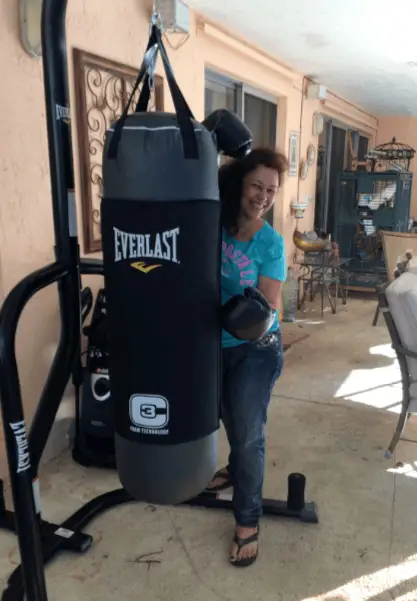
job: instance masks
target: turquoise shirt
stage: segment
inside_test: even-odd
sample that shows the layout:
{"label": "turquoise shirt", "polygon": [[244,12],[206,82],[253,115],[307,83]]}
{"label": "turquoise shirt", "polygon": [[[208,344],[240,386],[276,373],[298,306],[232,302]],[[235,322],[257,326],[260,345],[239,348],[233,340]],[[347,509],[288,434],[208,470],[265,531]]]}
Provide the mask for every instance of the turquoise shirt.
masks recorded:
{"label": "turquoise shirt", "polygon": [[[286,278],[286,257],[283,237],[274,230],[266,221],[262,228],[248,241],[244,242],[237,240],[223,229],[222,236],[222,284],[221,288],[222,296],[222,305],[235,294],[242,294],[244,289],[248,287],[257,287],[259,275],[284,282]],[[244,343],[223,330],[222,335],[222,347],[228,347],[234,346]],[[275,319],[270,331],[275,331],[279,328],[279,324],[277,312],[275,312]]]}

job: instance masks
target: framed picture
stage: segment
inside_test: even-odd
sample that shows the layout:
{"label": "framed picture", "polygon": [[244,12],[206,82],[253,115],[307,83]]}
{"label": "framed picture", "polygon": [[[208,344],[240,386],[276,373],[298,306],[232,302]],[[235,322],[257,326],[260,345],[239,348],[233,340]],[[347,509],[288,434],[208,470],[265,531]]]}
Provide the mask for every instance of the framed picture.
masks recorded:
{"label": "framed picture", "polygon": [[298,176],[299,151],[299,134],[295,131],[291,131],[289,138],[289,155],[288,159],[289,163],[288,176]]}

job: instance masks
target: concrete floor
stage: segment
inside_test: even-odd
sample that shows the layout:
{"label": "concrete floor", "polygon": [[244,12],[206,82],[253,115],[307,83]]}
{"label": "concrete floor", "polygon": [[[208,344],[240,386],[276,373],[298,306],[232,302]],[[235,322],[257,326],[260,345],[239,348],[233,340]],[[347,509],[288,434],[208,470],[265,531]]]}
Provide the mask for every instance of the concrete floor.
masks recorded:
{"label": "concrete floor", "polygon": [[[311,304],[295,324],[284,324],[285,340],[294,340],[307,333],[309,337],[293,345],[286,359],[285,372],[275,389],[268,422],[268,454],[265,496],[285,498],[287,473],[299,470],[308,476],[307,497],[319,503],[320,525],[308,525],[266,517],[262,523],[260,557],[254,567],[239,571],[228,565],[227,559],[233,521],[228,513],[202,509],[153,507],[138,504],[120,507],[98,518],[87,530],[94,535],[95,543],[85,556],[62,555],[46,569],[49,598],[64,601],[221,601],[417,601],[417,479],[417,444],[401,441],[393,460],[384,459],[384,450],[394,430],[400,397],[399,375],[382,317],[377,327],[370,326],[376,304],[372,301],[350,299],[347,308],[341,306],[336,316],[326,312],[323,320]],[[114,474],[79,467],[64,455],[45,467],[41,482],[44,517],[59,522],[92,497],[119,486]],[[19,562],[14,537],[0,533],[0,578],[3,584],[8,573]],[[417,440],[417,425],[412,419],[406,430],[406,437]],[[139,557],[150,553],[159,563],[145,563]],[[222,437],[221,455],[224,460],[228,451]]]}

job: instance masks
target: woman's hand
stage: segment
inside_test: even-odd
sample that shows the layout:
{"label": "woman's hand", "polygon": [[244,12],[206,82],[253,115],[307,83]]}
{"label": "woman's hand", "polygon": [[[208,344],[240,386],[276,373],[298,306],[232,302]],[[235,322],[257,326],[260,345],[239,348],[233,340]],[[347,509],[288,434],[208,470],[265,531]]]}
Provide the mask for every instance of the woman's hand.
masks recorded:
{"label": "woman's hand", "polygon": [[282,288],[283,282],[263,276],[259,276],[258,284],[257,288],[264,296],[272,309],[279,312],[282,307]]}

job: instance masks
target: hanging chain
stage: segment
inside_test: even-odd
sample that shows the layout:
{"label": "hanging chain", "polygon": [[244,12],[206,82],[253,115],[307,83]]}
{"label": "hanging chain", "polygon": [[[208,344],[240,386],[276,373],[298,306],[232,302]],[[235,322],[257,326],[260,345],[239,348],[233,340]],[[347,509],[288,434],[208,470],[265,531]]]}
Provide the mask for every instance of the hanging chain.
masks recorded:
{"label": "hanging chain", "polygon": [[[164,29],[162,17],[160,11],[160,0],[153,0],[153,5],[150,29],[155,25],[159,28],[161,34],[165,39],[169,46],[175,51],[177,50],[189,39],[190,35],[188,32],[178,44],[174,46],[169,39]],[[151,85],[151,76],[149,76],[149,81]],[[154,85],[153,76],[152,77],[152,85]]]}
{"label": "hanging chain", "polygon": [[153,7],[151,21],[151,28],[155,25],[159,28],[162,33],[163,31],[163,26],[162,19],[160,11],[160,0],[153,0]]}
{"label": "hanging chain", "polygon": [[[149,87],[151,93],[153,93],[155,88],[155,75],[157,56],[156,46],[155,48],[149,50],[151,55],[147,70]],[[156,26],[163,34],[163,27],[162,18],[160,12],[160,0],[153,0],[153,6],[150,26],[148,31],[151,32],[153,26]]]}

